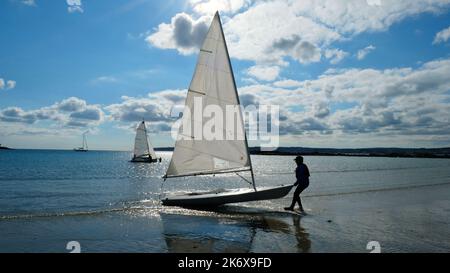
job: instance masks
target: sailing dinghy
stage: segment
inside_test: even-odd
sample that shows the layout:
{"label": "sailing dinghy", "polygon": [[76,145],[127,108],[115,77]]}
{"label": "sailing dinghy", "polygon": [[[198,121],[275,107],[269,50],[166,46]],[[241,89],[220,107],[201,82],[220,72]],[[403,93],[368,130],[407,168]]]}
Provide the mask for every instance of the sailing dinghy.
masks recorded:
{"label": "sailing dinghy", "polygon": [[88,150],[87,138],[86,137],[87,132],[83,133],[83,136],[82,147],[74,148],[74,151],[79,152],[87,152]]}
{"label": "sailing dinghy", "polygon": [[154,149],[148,140],[147,129],[146,131],[145,121],[142,121],[139,125],[136,131],[136,135],[135,139],[134,150],[133,159],[132,157],[131,162],[144,163],[152,163],[157,161],[161,162],[161,158],[158,159],[155,153]]}
{"label": "sailing dinghy", "polygon": [[[170,178],[203,175],[211,175],[229,173],[233,173],[246,180],[239,172],[250,172],[251,178],[252,189],[223,189],[206,192],[199,192],[183,194],[168,194],[161,200],[163,205],[189,207],[209,207],[232,203],[282,198],[292,189],[293,185],[274,187],[256,188],[241,109],[237,108],[237,137],[231,140],[214,140],[196,139],[195,135],[177,139],[171,161],[164,179]],[[227,105],[239,106],[240,105],[233,73],[218,11],[214,17],[204,42],[200,50],[195,72],[188,90],[185,106],[190,109],[191,113],[200,109],[194,109],[194,100],[201,98],[203,102],[202,107],[213,105],[220,107],[224,113]],[[194,120],[195,115],[183,115],[181,124],[193,124],[200,121]],[[181,125],[178,136],[184,132]]]}

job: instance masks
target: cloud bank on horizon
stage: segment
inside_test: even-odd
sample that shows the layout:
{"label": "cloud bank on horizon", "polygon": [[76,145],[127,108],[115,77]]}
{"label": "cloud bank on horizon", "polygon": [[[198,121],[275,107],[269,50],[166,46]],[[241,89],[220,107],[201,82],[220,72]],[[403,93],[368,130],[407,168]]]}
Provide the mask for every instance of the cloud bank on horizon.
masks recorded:
{"label": "cloud bank on horizon", "polygon": [[[370,64],[372,55],[382,56],[391,49],[384,43],[377,44],[377,35],[388,32],[398,24],[418,16],[427,16],[432,19],[448,15],[450,0],[409,1],[405,0],[355,0],[347,1],[325,0],[318,1],[308,0],[299,1],[285,0],[187,0],[186,10],[169,15],[170,20],[159,23],[138,42],[148,44],[152,50],[175,53],[180,58],[195,57],[208,29],[210,21],[216,10],[220,12],[230,55],[240,69],[235,71],[236,77],[241,79],[238,88],[242,104],[280,104],[281,114],[280,127],[281,145],[341,147],[396,146],[433,147],[450,145],[450,59],[449,51],[450,26],[446,25],[430,35],[434,37],[428,41],[429,49],[442,48],[445,53],[425,61],[416,56],[415,64],[393,63],[388,68]],[[0,125],[3,129],[0,135],[7,136],[18,135],[26,124],[34,128],[32,134],[49,133],[50,129],[59,128],[60,132],[93,129],[106,124],[129,131],[143,118],[149,122],[151,131],[155,133],[167,133],[175,120],[171,116],[170,110],[174,104],[184,104],[186,85],[179,88],[147,92],[137,96],[130,96],[125,92],[117,103],[101,104],[91,104],[75,95],[47,106],[26,110],[17,105],[0,108]],[[116,84],[120,82],[115,76],[105,75],[90,81],[95,84]],[[67,0],[69,12],[82,12],[87,8],[79,1]],[[0,77],[0,97],[3,90],[15,88],[15,81],[6,81]],[[302,73],[319,66],[323,69],[310,77],[301,77]],[[39,1],[21,1],[26,5],[39,5]]]}

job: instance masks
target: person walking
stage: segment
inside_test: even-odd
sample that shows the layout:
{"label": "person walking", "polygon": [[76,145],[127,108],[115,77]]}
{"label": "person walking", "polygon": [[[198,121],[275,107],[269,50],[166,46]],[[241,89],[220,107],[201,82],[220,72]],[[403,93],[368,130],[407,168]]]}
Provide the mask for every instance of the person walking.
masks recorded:
{"label": "person walking", "polygon": [[292,202],[290,206],[283,208],[286,210],[293,211],[296,203],[298,203],[301,212],[304,212],[304,210],[301,202],[300,195],[309,185],[309,179],[310,175],[309,170],[306,164],[303,163],[303,158],[302,156],[298,156],[294,159],[297,165],[296,171],[296,179],[297,179],[294,185],[295,186],[297,186],[296,190],[295,190]]}

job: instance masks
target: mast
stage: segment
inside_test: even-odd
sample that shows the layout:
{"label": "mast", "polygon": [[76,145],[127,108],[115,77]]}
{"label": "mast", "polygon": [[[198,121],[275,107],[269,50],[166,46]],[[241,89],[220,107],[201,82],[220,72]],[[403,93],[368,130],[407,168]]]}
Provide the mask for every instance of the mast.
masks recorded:
{"label": "mast", "polygon": [[[226,53],[231,71],[233,82],[235,92],[238,103],[239,107],[240,105],[240,101],[239,96],[237,92],[237,88],[236,84],[233,70],[229,54],[225,36],[223,30],[221,21],[220,16],[218,11],[216,11],[216,14],[218,18],[219,22],[220,29],[224,40],[224,42]],[[245,125],[243,117],[243,113],[241,111],[241,123],[243,124],[244,130],[244,134],[245,144],[247,151],[250,169],[252,181],[253,189],[254,187],[255,192],[257,191],[254,177],[254,173],[253,171],[251,158],[250,151],[248,145],[247,135],[245,131]]]}

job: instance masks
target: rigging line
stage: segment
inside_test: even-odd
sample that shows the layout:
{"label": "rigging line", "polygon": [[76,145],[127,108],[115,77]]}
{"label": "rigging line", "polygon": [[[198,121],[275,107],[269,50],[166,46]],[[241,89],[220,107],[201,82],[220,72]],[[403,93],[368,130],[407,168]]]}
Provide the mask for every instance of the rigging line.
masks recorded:
{"label": "rigging line", "polygon": [[163,187],[164,183],[166,180],[166,179],[165,177],[161,183],[160,189],[159,200],[162,200],[163,191]]}
{"label": "rigging line", "polygon": [[247,179],[238,173],[236,172],[235,174],[251,185],[252,185],[252,182]]}

